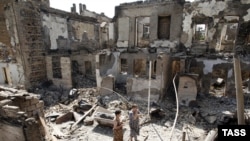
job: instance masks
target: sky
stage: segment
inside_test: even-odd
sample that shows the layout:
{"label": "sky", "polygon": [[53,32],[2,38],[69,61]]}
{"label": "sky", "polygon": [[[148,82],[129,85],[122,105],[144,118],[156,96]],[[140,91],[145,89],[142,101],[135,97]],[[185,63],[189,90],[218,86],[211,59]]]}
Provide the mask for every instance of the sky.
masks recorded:
{"label": "sky", "polygon": [[[87,9],[87,10],[95,12],[100,14],[100,13],[104,12],[107,17],[113,18],[115,9],[115,6],[117,6],[122,3],[138,1],[139,0],[50,0],[50,6],[54,8],[59,9],[61,10],[70,12],[70,10],[74,2],[76,4],[77,12],[79,12],[79,3],[85,4]],[[192,1],[194,0],[189,0]]]}

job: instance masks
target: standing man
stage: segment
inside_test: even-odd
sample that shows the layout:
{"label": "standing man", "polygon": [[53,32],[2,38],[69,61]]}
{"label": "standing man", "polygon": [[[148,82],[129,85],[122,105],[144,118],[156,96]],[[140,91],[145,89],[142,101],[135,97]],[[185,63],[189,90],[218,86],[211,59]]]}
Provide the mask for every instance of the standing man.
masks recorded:
{"label": "standing man", "polygon": [[130,141],[133,141],[133,139],[134,137],[134,141],[138,141],[137,140],[137,136],[139,135],[139,112],[138,107],[135,103],[134,105],[133,103],[131,111],[129,113],[129,118],[130,134]]}

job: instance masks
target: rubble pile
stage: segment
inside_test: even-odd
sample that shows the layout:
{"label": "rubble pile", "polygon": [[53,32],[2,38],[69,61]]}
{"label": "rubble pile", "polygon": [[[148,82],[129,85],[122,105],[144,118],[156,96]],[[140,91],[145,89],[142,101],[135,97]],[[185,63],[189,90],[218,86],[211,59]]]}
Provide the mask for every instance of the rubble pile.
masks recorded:
{"label": "rubble pile", "polygon": [[[129,135],[128,116],[129,106],[125,100],[116,94],[104,95],[98,95],[96,89],[91,88],[73,89],[72,88],[70,96],[76,98],[66,105],[60,103],[47,109],[45,113],[48,124],[53,135],[59,140],[65,141],[68,140],[96,140],[100,139],[105,140],[112,140],[112,126],[114,115],[114,111],[118,109],[122,111],[122,116],[125,123],[125,129],[124,136],[128,139]],[[175,140],[180,140],[184,130],[188,135],[190,139],[197,140],[204,140],[208,132],[217,127],[217,124],[226,124],[226,120],[232,124],[236,118],[233,113],[235,110],[235,99],[211,97],[205,98],[201,95],[198,99],[197,107],[192,108],[183,106],[181,106],[174,135]],[[129,104],[135,103],[138,104],[142,115],[140,120],[141,130],[140,140],[153,140],[156,138],[163,139],[170,138],[170,134],[175,116],[176,110],[176,106],[172,99],[167,99],[161,103],[151,102],[150,107],[150,117],[147,116],[147,103],[139,101],[129,101]],[[214,104],[220,108],[217,109],[211,108]],[[222,101],[229,104],[221,104]],[[221,111],[225,110],[223,115]],[[128,97],[121,95],[127,99]]]}
{"label": "rubble pile", "polygon": [[[100,140],[112,140],[113,136],[112,125],[113,127],[114,111],[118,109],[122,111],[122,119],[124,122],[124,140],[128,139],[130,130],[128,122],[128,113],[133,103],[137,104],[141,113],[140,120],[141,129],[140,132],[139,140],[147,140],[149,141],[157,139],[162,140],[170,139],[171,135],[170,136],[177,110],[175,100],[167,98],[160,103],[155,101],[150,101],[150,111],[148,111],[148,102],[136,101],[131,99],[123,94],[119,95],[115,93],[104,95],[99,95],[97,88],[82,88],[78,89],[74,88],[68,91],[67,100],[55,103],[57,104],[44,107],[43,101],[39,100],[40,96],[27,92],[27,91],[10,88],[0,87],[0,123],[3,128],[0,129],[3,133],[1,136],[12,139],[7,134],[8,131],[4,127],[8,126],[12,126],[17,133],[16,135],[24,140],[28,137],[33,140],[50,139],[61,141],[80,140],[84,141],[87,140],[93,141]],[[211,95],[198,94],[196,106],[191,107],[185,106],[180,106],[176,125],[172,136],[172,140],[178,141],[182,139],[184,132],[190,140],[200,141],[205,140],[209,132],[215,132],[217,125],[232,124],[237,124],[236,103],[235,98],[225,97],[223,96],[219,97]],[[246,99],[245,104],[246,109],[245,114],[246,123],[250,124],[250,118],[249,101]],[[51,95],[56,93],[50,93]]]}
{"label": "rubble pile", "polygon": [[[50,134],[46,134],[46,125],[42,123],[44,123],[44,105],[43,101],[39,100],[39,97],[36,95],[28,92],[24,90],[19,90],[11,88],[9,88],[1,86],[0,89],[0,131],[1,133],[0,138],[6,140],[13,141],[17,139],[21,141],[30,141],[34,140],[39,141],[50,138]],[[11,133],[16,133],[14,134],[9,134]]]}
{"label": "rubble pile", "polygon": [[73,78],[76,87],[79,88],[89,88],[96,87],[96,83],[95,80],[92,79],[86,76],[77,74],[78,75],[72,75],[74,76],[74,80]]}

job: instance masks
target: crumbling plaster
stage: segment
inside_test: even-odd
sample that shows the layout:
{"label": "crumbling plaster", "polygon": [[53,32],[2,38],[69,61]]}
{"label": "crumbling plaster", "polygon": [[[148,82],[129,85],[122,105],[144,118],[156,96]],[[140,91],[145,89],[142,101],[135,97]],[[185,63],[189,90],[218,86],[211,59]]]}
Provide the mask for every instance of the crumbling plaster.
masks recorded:
{"label": "crumbling plaster", "polygon": [[[199,3],[197,4],[196,2],[192,3],[191,4],[189,8],[190,8],[194,6],[196,7],[190,11],[186,9],[184,9],[184,13],[183,14],[184,18],[182,26],[183,28],[183,30],[181,42],[187,47],[191,47],[192,43],[193,30],[191,26],[193,22],[192,23],[192,18],[195,16],[200,15],[204,15],[208,17],[212,17],[219,14],[219,12],[224,11],[228,6],[226,2],[225,1],[221,1],[211,0],[213,1]],[[211,29],[208,29],[207,39],[212,40],[215,32],[215,29],[213,28],[209,28]],[[214,26],[218,21],[220,20],[214,20]]]}
{"label": "crumbling plaster", "polygon": [[42,25],[48,28],[49,30],[49,35],[46,35],[50,37],[50,41],[51,45],[50,49],[55,50],[55,49],[59,49],[57,42],[57,40],[59,37],[59,36],[63,37],[67,39],[68,37],[68,33],[67,22],[66,18],[59,17],[55,15],[49,14],[43,14],[42,17]]}
{"label": "crumbling plaster", "polygon": [[[156,54],[150,54],[139,52],[141,53],[133,54],[128,53],[112,52],[106,52],[105,57],[109,57],[111,54],[112,61],[109,62],[109,64],[105,64],[110,66],[109,68],[105,68],[105,66],[101,66],[99,67],[103,69],[97,69],[96,73],[97,77],[98,87],[101,87],[105,84],[102,84],[103,78],[105,78],[109,76],[113,76],[115,79],[115,83],[118,84],[122,84],[126,85],[127,94],[134,95],[132,96],[145,100],[145,93],[148,89],[148,76],[149,70],[148,65],[144,66],[146,67],[146,72],[145,76],[143,75],[144,76],[135,77],[135,66],[134,61],[137,59],[144,59],[146,62],[148,59],[152,60],[152,70],[153,69],[154,61],[156,61],[156,66],[154,66],[156,70],[154,78],[152,78],[151,83],[152,84],[150,88],[152,89],[152,99],[154,100],[158,100],[168,84],[168,81],[171,79],[169,74],[172,72],[169,69],[171,60],[169,56],[164,54],[160,55],[158,59]],[[121,70],[121,64],[120,60],[122,59],[126,59],[127,64],[128,68],[126,73],[122,73]],[[100,59],[98,54],[97,59]]]}
{"label": "crumbling plaster", "polygon": [[[157,47],[168,47],[176,44],[175,43],[175,42],[179,43],[179,35],[181,34],[182,12],[182,5],[175,2],[152,2],[156,4],[151,4],[146,2],[142,4],[121,5],[118,7],[116,7],[116,13],[118,24],[118,38],[117,46],[120,47],[136,47],[141,44],[143,48],[144,47],[148,47],[150,46]],[[160,39],[159,40],[157,30],[158,32],[158,20],[159,16],[171,16],[170,25],[170,35],[169,39]],[[146,40],[140,40],[140,33],[135,34],[140,29],[140,18],[144,18],[145,17],[149,17],[150,19],[150,33],[149,38],[147,42],[144,41]],[[124,34],[127,38],[127,33],[129,30],[129,37],[128,41],[126,40],[121,41],[119,36],[123,33],[119,29],[121,27],[123,27],[125,31],[126,29],[126,34]],[[124,23],[119,22],[120,18],[129,18],[129,27],[124,27]],[[160,44],[158,43],[161,42]]]}
{"label": "crumbling plaster", "polygon": [[[18,43],[19,45],[19,39],[18,39],[16,26],[14,25],[15,23],[9,21],[9,19],[5,19],[6,23],[7,31],[8,29],[9,33],[11,32],[14,34],[9,34],[13,36],[10,36],[11,42],[10,40],[10,45],[11,43],[12,47],[15,47]],[[10,30],[10,26],[14,27],[12,32],[11,30]],[[11,16],[13,15],[10,15],[10,13],[7,15]]]}
{"label": "crumbling plaster", "polygon": [[250,21],[250,9],[247,10],[248,14],[243,17],[244,21],[246,22]]}
{"label": "crumbling plaster", "polygon": [[[0,68],[5,68],[6,68],[8,77],[10,80],[9,85],[16,86],[20,84],[24,84],[24,72],[21,70],[20,65],[19,65],[15,63],[0,63]],[[0,75],[0,82],[1,84],[5,84],[5,78],[4,74],[3,69],[2,69]]]}
{"label": "crumbling plaster", "polygon": [[[218,75],[225,81],[226,85],[226,90],[225,88],[226,95],[231,95],[232,97],[235,93],[235,86],[234,88],[235,83],[234,72],[234,68],[232,60],[232,58],[227,60],[219,58],[215,59],[199,58],[194,59],[198,62],[195,63],[191,63],[190,67],[191,69],[189,70],[194,70],[190,72],[193,73],[193,71],[198,74],[199,74],[199,76],[201,84],[201,88],[200,92],[203,93],[209,93],[210,86],[213,82],[213,79],[217,79],[215,78],[219,76]],[[242,72],[250,70],[249,69],[249,65],[246,64],[248,63],[242,62],[241,63],[241,68]],[[243,77],[242,77],[243,80],[245,80],[249,78]],[[222,74],[215,72],[223,72]],[[215,75],[216,75],[218,76],[214,76]]]}
{"label": "crumbling plaster", "polygon": [[113,56],[114,56],[115,60],[112,67],[111,68],[107,70],[107,75],[112,74],[113,76],[117,76],[118,75],[118,71],[116,70],[119,70],[119,66],[120,62],[119,63],[120,57],[119,59],[120,55],[120,52],[112,52]]}
{"label": "crumbling plaster", "polygon": [[[20,56],[20,51],[18,51],[18,47],[20,47],[20,44],[17,29],[16,23],[14,20],[14,13],[8,10],[5,11],[5,16],[7,16],[10,18],[5,18],[6,26],[7,29],[10,37],[10,40],[11,48],[14,54],[13,55],[12,59],[14,59],[15,57],[16,63],[2,63],[0,64],[1,68],[4,67],[8,69],[10,74],[8,77],[11,79],[11,84],[15,86],[17,85],[24,84],[25,79],[24,74],[24,70],[22,60]],[[1,84],[4,84],[4,79],[5,78],[1,77]]]}

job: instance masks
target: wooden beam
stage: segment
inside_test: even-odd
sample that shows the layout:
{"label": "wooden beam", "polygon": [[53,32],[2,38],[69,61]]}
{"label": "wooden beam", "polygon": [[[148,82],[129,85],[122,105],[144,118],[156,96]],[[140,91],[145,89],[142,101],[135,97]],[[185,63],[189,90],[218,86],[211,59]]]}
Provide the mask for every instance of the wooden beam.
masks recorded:
{"label": "wooden beam", "polygon": [[71,127],[70,132],[72,131],[75,126],[79,123],[87,116],[97,107],[97,104],[95,104],[91,109],[86,112],[83,116],[78,119],[79,120],[75,122]]}

